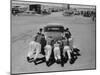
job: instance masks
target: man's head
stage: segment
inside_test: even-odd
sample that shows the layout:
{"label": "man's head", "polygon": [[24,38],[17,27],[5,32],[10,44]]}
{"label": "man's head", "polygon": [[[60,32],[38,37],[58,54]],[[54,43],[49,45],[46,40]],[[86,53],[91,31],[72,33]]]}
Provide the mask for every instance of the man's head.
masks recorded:
{"label": "man's head", "polygon": [[44,29],[40,28],[40,32],[44,31],[42,30]]}
{"label": "man's head", "polygon": [[65,31],[69,31],[69,28],[66,28]]}

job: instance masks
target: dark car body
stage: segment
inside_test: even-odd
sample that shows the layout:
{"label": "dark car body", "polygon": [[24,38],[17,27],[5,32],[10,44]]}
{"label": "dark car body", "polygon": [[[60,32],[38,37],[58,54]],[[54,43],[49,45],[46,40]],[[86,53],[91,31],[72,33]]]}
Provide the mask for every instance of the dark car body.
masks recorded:
{"label": "dark car body", "polygon": [[62,35],[64,31],[64,27],[61,25],[55,25],[57,24],[54,25],[50,24],[52,25],[48,25],[44,27],[44,33],[47,38],[51,38],[53,40],[58,40],[62,38]]}

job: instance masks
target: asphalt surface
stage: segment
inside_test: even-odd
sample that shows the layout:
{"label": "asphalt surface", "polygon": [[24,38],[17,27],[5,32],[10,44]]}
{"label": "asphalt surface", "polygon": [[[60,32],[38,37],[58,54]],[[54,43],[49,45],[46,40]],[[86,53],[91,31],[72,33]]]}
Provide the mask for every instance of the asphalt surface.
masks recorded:
{"label": "asphalt surface", "polygon": [[[39,72],[56,71],[71,70],[88,69],[94,69],[95,67],[95,22],[93,22],[91,18],[79,16],[63,16],[62,13],[53,13],[53,14],[45,16],[40,15],[26,16],[12,16],[12,20],[11,33],[12,34],[11,37],[11,56],[12,60],[11,65],[12,69],[12,73],[22,73]],[[81,50],[80,51],[80,52],[82,56],[78,57],[78,58],[75,63],[71,65],[72,64],[67,63],[63,66],[65,67],[60,67],[62,66],[55,63],[49,67],[46,66],[46,63],[42,63],[37,65],[34,65],[34,63],[28,63],[26,59],[26,58],[28,51],[28,42],[29,42],[31,37],[35,35],[41,27],[45,26],[48,23],[60,23],[64,25],[64,27],[69,27],[70,30],[74,39],[74,45]]]}

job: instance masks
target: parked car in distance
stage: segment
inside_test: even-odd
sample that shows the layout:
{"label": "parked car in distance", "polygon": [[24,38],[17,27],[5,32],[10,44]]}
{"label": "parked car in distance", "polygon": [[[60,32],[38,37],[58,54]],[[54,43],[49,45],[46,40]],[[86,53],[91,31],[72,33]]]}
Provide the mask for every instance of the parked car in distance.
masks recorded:
{"label": "parked car in distance", "polygon": [[75,13],[71,10],[65,10],[63,13],[64,16],[70,16],[74,14]]}

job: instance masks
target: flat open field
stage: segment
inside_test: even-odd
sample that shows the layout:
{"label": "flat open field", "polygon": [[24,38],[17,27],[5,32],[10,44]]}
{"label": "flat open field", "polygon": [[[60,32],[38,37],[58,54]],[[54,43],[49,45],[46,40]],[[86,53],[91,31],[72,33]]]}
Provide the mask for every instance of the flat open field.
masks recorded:
{"label": "flat open field", "polygon": [[[66,70],[70,70],[85,69],[94,69],[95,67],[95,22],[93,22],[91,18],[84,17],[80,16],[63,16],[61,12],[57,13],[53,13],[50,15],[44,16],[40,15],[28,16],[12,16],[12,23],[11,30],[12,28],[11,35],[11,41],[12,47],[11,45],[12,51],[11,49],[12,65],[11,63],[12,69],[12,73],[21,73],[38,72],[56,71]],[[62,66],[55,63],[52,66],[48,67],[47,68],[46,63],[42,63],[35,66],[34,63],[29,63],[26,61],[26,57],[28,52],[28,42],[33,34],[34,35],[35,35],[39,28],[42,27],[48,23],[61,23],[65,26],[63,27],[69,27],[70,30],[74,39],[74,45],[81,50],[80,51],[80,52],[82,56],[79,57],[73,65],[72,65],[68,63],[65,64],[64,67],[60,67]]]}

